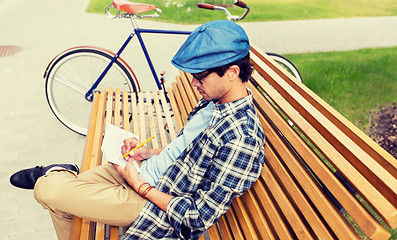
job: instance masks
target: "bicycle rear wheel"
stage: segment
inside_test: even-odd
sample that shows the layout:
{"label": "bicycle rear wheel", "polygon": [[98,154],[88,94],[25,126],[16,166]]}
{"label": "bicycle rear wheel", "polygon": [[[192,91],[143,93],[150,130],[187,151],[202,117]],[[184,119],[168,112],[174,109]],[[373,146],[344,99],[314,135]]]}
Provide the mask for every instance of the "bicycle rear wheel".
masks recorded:
{"label": "bicycle rear wheel", "polygon": [[272,53],[265,53],[269,56],[279,64],[296,78],[297,78],[298,81],[303,82],[300,74],[298,70],[293,63],[286,58],[278,54]]}
{"label": "bicycle rear wheel", "polygon": [[[61,123],[73,131],[82,135],[86,135],[89,122],[89,117],[91,109],[91,101],[87,100],[85,96],[88,91],[92,86],[113,58],[112,55],[104,50],[93,48],[74,48],[66,51],[53,60],[47,69],[45,76],[46,80],[45,89],[47,100],[52,111]],[[96,89],[101,90],[111,87],[136,93],[138,85],[135,76],[122,61],[116,61],[102,80]]]}

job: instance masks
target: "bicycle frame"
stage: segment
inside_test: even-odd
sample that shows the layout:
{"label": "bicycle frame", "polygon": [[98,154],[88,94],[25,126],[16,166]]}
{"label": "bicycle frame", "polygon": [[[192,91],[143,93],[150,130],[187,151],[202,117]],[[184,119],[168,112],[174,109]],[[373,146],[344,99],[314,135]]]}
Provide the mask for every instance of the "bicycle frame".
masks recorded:
{"label": "bicycle frame", "polygon": [[[158,18],[161,14],[161,10],[153,5],[132,3],[124,0],[114,0],[114,2],[106,8],[105,12],[108,17],[112,19],[119,18],[129,18],[132,23],[133,27],[132,31],[116,53],[110,51],[99,47],[81,46],[68,49],[62,52],[51,60],[44,73],[46,98],[52,111],[59,120],[68,128],[80,134],[85,135],[87,131],[86,124],[81,121],[83,115],[89,113],[89,103],[93,101],[94,93],[100,90],[100,85],[119,88],[132,91],[140,91],[139,82],[135,74],[128,64],[122,59],[121,55],[134,36],[136,35],[158,89],[159,90],[165,90],[164,77],[164,72],[158,76],[152,62],[142,36],[144,33],[163,34],[190,35],[192,31],[169,30],[165,30],[142,28],[137,27],[135,20],[145,18]],[[228,20],[235,21],[242,20],[247,14],[250,7],[240,0],[233,0],[234,5],[246,9],[241,16],[234,16],[225,8],[209,4],[199,3],[197,7],[212,10],[220,10],[226,14]],[[279,55],[269,53],[269,57],[300,79],[299,72],[293,64],[283,57]],[[83,105],[79,113],[70,110],[80,103],[85,101],[89,102]],[[153,10],[155,10],[154,14],[142,15],[138,13],[145,13]],[[86,68],[90,68],[92,63],[93,71],[86,71]],[[65,87],[72,91],[63,91]],[[166,94],[166,101],[169,101]],[[114,74],[116,77],[110,77]]]}
{"label": "bicycle frame", "polygon": [[142,50],[145,56],[151,72],[159,90],[163,90],[161,84],[154,67],[141,34],[143,33],[166,34],[183,35],[187,35],[191,34],[191,31],[169,30],[152,29],[138,28],[133,18],[131,18],[132,23],[134,28],[134,30],[129,36],[108,65],[99,77],[85,95],[85,98],[90,101],[92,101],[94,91],[105,76],[112,66],[117,60],[126,47],[134,36],[136,35],[139,41]]}

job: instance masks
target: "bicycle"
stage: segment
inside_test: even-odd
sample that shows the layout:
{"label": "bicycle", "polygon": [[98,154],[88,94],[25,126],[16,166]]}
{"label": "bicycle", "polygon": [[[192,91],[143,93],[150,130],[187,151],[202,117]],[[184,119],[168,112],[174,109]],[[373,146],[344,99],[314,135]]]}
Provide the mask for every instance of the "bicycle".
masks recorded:
{"label": "bicycle", "polygon": [[[110,87],[118,88],[132,92],[140,91],[139,83],[133,71],[129,66],[120,56],[131,40],[136,35],[138,39],[158,89],[160,90],[164,88],[164,77],[162,72],[160,80],[156,72],[142,37],[141,33],[167,34],[189,35],[191,31],[152,29],[139,28],[136,23],[136,19],[151,18],[156,18],[161,16],[161,9],[154,5],[130,2],[127,0],[113,0],[113,3],[107,7],[105,11],[108,17],[113,18],[130,18],[133,28],[133,30],[119,50],[115,53],[102,48],[89,46],[81,46],[68,49],[57,55],[49,64],[46,69],[44,74],[45,84],[45,90],[47,101],[52,111],[59,121],[68,128],[77,133],[82,135],[86,135],[91,104],[94,94],[97,89],[104,89]],[[233,4],[246,10],[241,16],[233,16],[226,8],[209,4],[198,3],[198,7],[206,9],[223,11],[227,15],[227,19],[233,21],[239,21],[245,18],[250,10],[249,6],[240,0],[233,0]],[[287,59],[280,55],[272,53],[266,53],[270,56],[301,81],[301,79],[298,69]],[[155,13],[146,15],[142,14],[151,11]]]}

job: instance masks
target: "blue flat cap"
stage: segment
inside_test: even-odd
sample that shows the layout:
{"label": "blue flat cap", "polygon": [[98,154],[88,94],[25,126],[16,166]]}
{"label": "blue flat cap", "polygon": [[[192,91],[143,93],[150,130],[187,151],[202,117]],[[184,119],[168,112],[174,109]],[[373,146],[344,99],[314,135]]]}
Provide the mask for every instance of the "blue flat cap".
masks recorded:
{"label": "blue flat cap", "polygon": [[190,73],[199,73],[211,68],[219,67],[241,59],[247,55],[250,49],[248,37],[242,27],[231,21],[225,20],[218,20],[206,23],[197,28],[192,32],[173,58],[171,62],[174,66],[183,71]]}

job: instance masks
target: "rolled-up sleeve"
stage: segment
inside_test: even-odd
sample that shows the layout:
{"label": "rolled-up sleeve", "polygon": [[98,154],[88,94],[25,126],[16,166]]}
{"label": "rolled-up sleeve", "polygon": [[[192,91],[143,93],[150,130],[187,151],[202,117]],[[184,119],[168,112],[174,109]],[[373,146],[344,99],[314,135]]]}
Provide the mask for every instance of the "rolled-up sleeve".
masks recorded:
{"label": "rolled-up sleeve", "polygon": [[208,171],[208,179],[203,183],[203,187],[197,191],[191,196],[182,196],[174,197],[168,205],[167,209],[167,213],[170,223],[179,234],[183,225],[193,230],[204,231],[214,224],[230,207],[233,199],[241,195],[248,190],[257,179],[262,171],[264,154],[263,142],[250,137],[245,137],[241,139],[234,139],[220,147],[212,160],[211,166]]}

